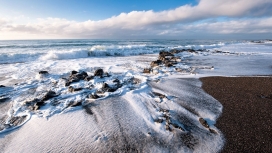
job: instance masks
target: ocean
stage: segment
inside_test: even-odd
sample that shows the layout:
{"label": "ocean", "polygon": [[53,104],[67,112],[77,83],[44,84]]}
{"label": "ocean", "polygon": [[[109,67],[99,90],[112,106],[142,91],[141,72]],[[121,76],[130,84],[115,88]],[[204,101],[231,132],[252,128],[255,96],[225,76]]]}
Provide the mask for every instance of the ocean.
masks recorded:
{"label": "ocean", "polygon": [[[120,151],[159,152],[218,152],[224,144],[224,135],[214,126],[222,111],[222,105],[216,100],[201,89],[201,83],[198,78],[209,76],[264,76],[272,74],[272,42],[268,40],[257,41],[237,40],[16,40],[11,41],[0,41],[0,107],[0,148],[5,149],[0,151],[11,152],[16,148],[29,152],[41,152],[78,151],[83,152],[87,150],[98,152]],[[38,148],[31,147],[33,143],[38,143]]]}

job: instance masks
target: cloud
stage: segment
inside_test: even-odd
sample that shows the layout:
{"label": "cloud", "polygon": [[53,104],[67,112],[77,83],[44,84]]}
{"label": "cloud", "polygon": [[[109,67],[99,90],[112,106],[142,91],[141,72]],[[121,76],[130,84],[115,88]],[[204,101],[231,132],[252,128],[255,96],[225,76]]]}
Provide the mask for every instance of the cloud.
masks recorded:
{"label": "cloud", "polygon": [[[116,16],[103,20],[94,21],[90,20],[83,22],[79,22],[58,18],[52,18],[38,19],[34,22],[26,24],[19,24],[14,21],[11,23],[0,18],[0,32],[8,34],[9,33],[20,33],[23,37],[22,33],[31,35],[34,39],[38,35],[39,37],[66,38],[106,38],[128,36],[154,36],[158,35],[161,36],[174,35],[194,33],[197,31],[201,33],[216,33],[220,34],[243,33],[271,33],[272,29],[271,30],[272,0],[215,0],[200,0],[197,6],[185,5],[181,6],[175,9],[158,12],[150,11],[132,11],[128,13],[122,13]],[[219,17],[226,17],[228,21],[205,22],[209,19],[215,19]],[[0,34],[0,39],[5,39]]]}

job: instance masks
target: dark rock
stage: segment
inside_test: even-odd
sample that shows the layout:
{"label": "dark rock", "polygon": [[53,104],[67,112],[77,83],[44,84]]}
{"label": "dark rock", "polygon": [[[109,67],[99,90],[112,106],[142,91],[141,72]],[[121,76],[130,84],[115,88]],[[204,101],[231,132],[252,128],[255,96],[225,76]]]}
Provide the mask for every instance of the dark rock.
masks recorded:
{"label": "dark rock", "polygon": [[101,90],[104,92],[113,92],[117,90],[117,88],[113,88],[108,85],[107,83],[104,83]]}
{"label": "dark rock", "polygon": [[118,88],[122,87],[122,84],[121,84],[119,79],[114,79],[113,82],[116,83],[116,88]]}
{"label": "dark rock", "polygon": [[80,74],[83,75],[88,76],[88,75],[85,71],[81,71]]}
{"label": "dark rock", "polygon": [[209,126],[207,122],[207,121],[202,118],[199,118],[199,121],[204,127],[209,128]]}
{"label": "dark rock", "polygon": [[170,126],[171,125],[166,124],[165,126],[166,130],[170,131],[171,133],[172,130]]}
{"label": "dark rock", "polygon": [[27,116],[25,114],[24,116],[20,116],[12,117],[9,122],[12,126],[17,126],[24,122]]}
{"label": "dark rock", "polygon": [[188,49],[187,51],[191,53],[195,53],[196,51],[193,49]]}
{"label": "dark rock", "polygon": [[88,96],[90,97],[88,98],[97,99],[101,97],[96,94],[96,93],[94,93]]}
{"label": "dark rock", "polygon": [[103,77],[104,72],[103,69],[98,69],[94,72],[94,76],[98,76]]}
{"label": "dark rock", "polygon": [[84,80],[86,81],[90,81],[90,80],[94,79],[94,76],[87,76],[87,78],[86,76]]}
{"label": "dark rock", "polygon": [[175,128],[179,129],[183,131],[185,131],[185,129],[184,129],[180,126],[178,124],[172,123],[171,125]]}
{"label": "dark rock", "polygon": [[1,85],[0,84],[0,88],[6,87],[7,86]]}
{"label": "dark rock", "polygon": [[163,119],[155,119],[154,122],[161,123],[163,122]]}
{"label": "dark rock", "polygon": [[118,79],[114,79],[113,82],[119,84],[120,82],[120,80]]}
{"label": "dark rock", "polygon": [[50,91],[47,92],[43,97],[41,101],[42,101],[42,102],[50,99],[51,98],[58,96],[55,92],[50,90]]}
{"label": "dark rock", "polygon": [[82,71],[79,73],[80,74],[76,76],[81,80],[84,80],[87,76],[88,78],[88,74],[84,71]]}
{"label": "dark rock", "polygon": [[141,80],[137,78],[133,77],[132,83],[134,84],[138,84],[141,83]]}
{"label": "dark rock", "polygon": [[82,104],[82,102],[80,101],[76,101],[71,103],[68,105],[71,107],[81,106]]}
{"label": "dark rock", "polygon": [[39,74],[49,74],[48,71],[39,71]]}
{"label": "dark rock", "polygon": [[168,67],[172,67],[173,65],[173,63],[172,62],[169,62],[165,63],[165,66]]}
{"label": "dark rock", "polygon": [[156,60],[158,61],[152,61],[150,65],[152,67],[158,66],[163,62],[160,60]]}
{"label": "dark rock", "polygon": [[162,99],[166,97],[166,96],[160,93],[156,92],[152,92],[153,94],[153,95],[157,96]]}
{"label": "dark rock", "polygon": [[69,75],[73,75],[78,73],[78,72],[74,70],[70,72],[72,73]]}
{"label": "dark rock", "polygon": [[0,103],[5,102],[6,102],[11,99],[8,97],[3,97],[1,98],[0,99]]}
{"label": "dark rock", "polygon": [[82,90],[84,88],[74,88],[71,86],[69,86],[68,89],[69,92],[74,92]]}
{"label": "dark rock", "polygon": [[165,56],[164,55],[160,55],[158,59],[162,61],[165,61]]}
{"label": "dark rock", "polygon": [[179,57],[171,57],[170,60],[173,61],[177,62],[177,60],[181,60],[181,58]]}
{"label": "dark rock", "polygon": [[72,83],[68,81],[67,81],[65,84],[65,86],[68,86]]}
{"label": "dark rock", "polygon": [[111,75],[107,72],[105,72],[104,75],[106,77],[110,77]]}
{"label": "dark rock", "polygon": [[145,68],[143,71],[143,73],[150,73],[151,69],[149,68]]}
{"label": "dark rock", "polygon": [[175,56],[173,54],[167,51],[162,51],[158,54],[161,56]]}
{"label": "dark rock", "polygon": [[209,131],[214,134],[219,134],[214,130],[209,128]]}
{"label": "dark rock", "polygon": [[175,54],[182,52],[182,50],[174,49],[173,49],[169,51],[170,53]]}

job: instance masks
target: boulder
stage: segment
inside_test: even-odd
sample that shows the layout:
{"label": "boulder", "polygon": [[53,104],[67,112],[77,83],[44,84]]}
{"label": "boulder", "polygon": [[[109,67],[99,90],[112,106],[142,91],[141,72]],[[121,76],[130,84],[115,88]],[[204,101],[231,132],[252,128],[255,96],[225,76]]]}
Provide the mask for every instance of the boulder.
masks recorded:
{"label": "boulder", "polygon": [[206,128],[209,128],[209,126],[207,122],[207,121],[202,118],[199,118],[199,122]]}
{"label": "boulder", "polygon": [[155,67],[160,65],[162,62],[161,60],[156,60],[158,61],[152,61],[150,65],[151,67]]}
{"label": "boulder", "polygon": [[165,63],[165,66],[168,67],[172,67],[173,65],[173,63],[168,61],[168,62]]}
{"label": "boulder", "polygon": [[47,92],[43,97],[41,101],[42,102],[50,99],[51,98],[58,96],[55,92],[50,90],[50,91]]}
{"label": "boulder", "polygon": [[104,83],[101,89],[103,92],[113,92],[117,90],[117,88],[113,88],[111,87],[106,83]]}
{"label": "boulder", "polygon": [[69,92],[74,92],[82,90],[84,88],[74,88],[71,86],[69,86],[68,89]]}
{"label": "boulder", "polygon": [[39,71],[39,74],[49,74],[48,71]]}
{"label": "boulder", "polygon": [[74,70],[72,71],[71,71],[70,75],[77,74],[78,72]]}
{"label": "boulder", "polygon": [[162,51],[158,54],[161,56],[175,56],[173,54],[167,51]]}
{"label": "boulder", "polygon": [[104,72],[103,69],[98,69],[94,72],[94,76],[98,76],[103,77]]}
{"label": "boulder", "polygon": [[162,123],[163,121],[163,119],[155,119],[154,122],[158,123]]}
{"label": "boulder", "polygon": [[143,73],[150,73],[151,71],[151,69],[149,68],[145,68],[143,71]]}
{"label": "boulder", "polygon": [[94,93],[88,96],[90,97],[88,98],[97,99],[101,97],[96,94],[96,93]]}
{"label": "boulder", "polygon": [[84,80],[86,81],[90,81],[90,80],[94,79],[94,76],[87,76],[87,78],[86,76]]}

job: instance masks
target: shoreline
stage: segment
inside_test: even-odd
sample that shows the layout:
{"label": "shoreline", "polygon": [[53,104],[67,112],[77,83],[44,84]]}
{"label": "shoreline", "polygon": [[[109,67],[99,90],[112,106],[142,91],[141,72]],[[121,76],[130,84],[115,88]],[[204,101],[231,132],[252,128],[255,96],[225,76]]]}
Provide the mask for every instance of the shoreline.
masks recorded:
{"label": "shoreline", "polygon": [[225,144],[223,148],[222,147],[222,152],[272,152],[272,144],[271,140],[272,134],[272,121],[271,117],[272,99],[272,77],[262,77],[250,76],[246,77],[244,76],[242,77],[208,77],[200,78],[203,84],[202,85],[203,90],[212,96],[220,102],[223,106],[223,110],[221,116],[219,117],[215,126],[225,135]]}

